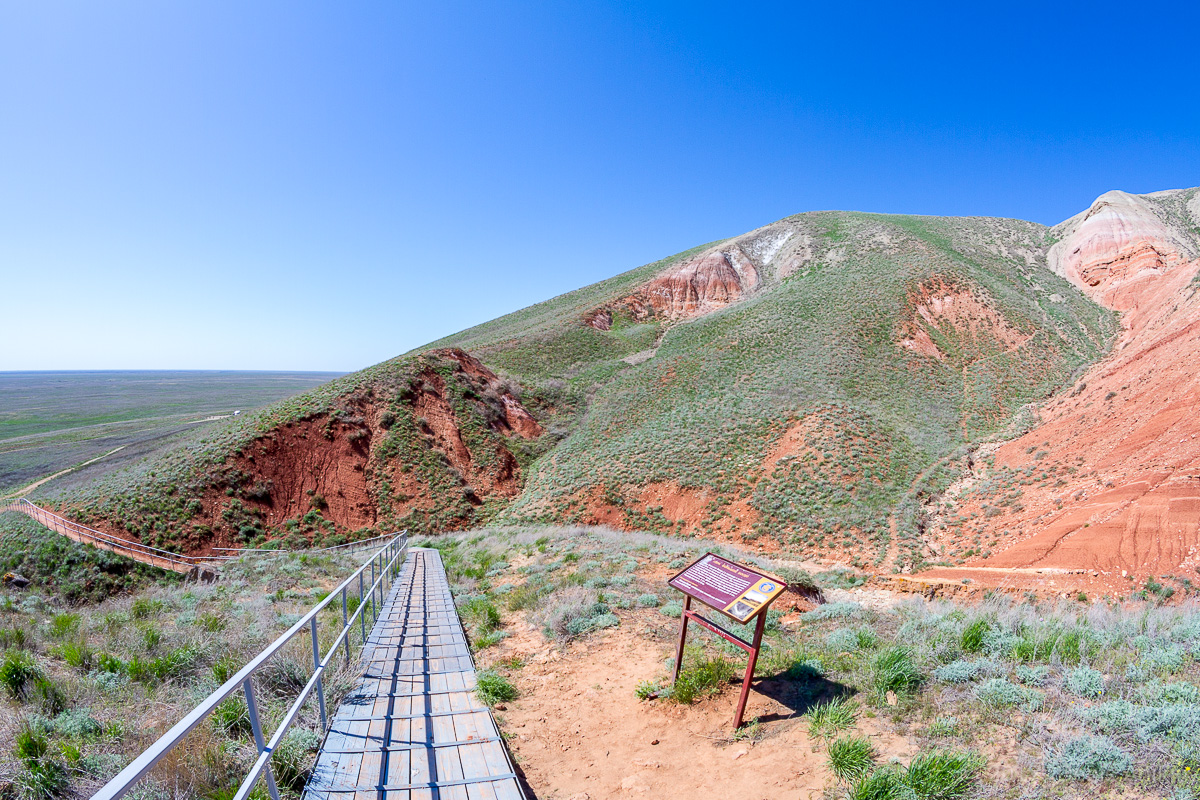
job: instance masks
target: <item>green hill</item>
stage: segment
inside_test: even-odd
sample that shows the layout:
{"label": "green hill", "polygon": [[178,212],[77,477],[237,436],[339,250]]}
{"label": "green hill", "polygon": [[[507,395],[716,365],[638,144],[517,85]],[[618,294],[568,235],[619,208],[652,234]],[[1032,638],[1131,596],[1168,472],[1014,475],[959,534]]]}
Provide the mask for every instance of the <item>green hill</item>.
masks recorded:
{"label": "green hill", "polygon": [[740,237],[703,246],[486,323],[287,401],[97,486],[85,495],[57,499],[79,517],[156,542],[188,549],[282,537],[329,539],[389,527],[434,531],[504,521],[600,522],[630,528],[737,537],[811,554],[840,553],[859,563],[904,566],[917,557],[905,544],[921,526],[920,501],[957,475],[973,444],[1023,423],[1022,407],[1044,399],[1105,352],[1117,329],[1116,319],[1046,267],[1051,229],[1023,221],[817,212],[787,218]]}

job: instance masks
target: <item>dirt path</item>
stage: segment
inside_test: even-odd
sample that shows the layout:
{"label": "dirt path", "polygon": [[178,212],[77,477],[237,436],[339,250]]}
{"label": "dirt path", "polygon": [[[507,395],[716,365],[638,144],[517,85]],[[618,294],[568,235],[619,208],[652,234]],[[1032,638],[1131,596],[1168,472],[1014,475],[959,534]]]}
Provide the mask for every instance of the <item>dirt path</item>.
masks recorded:
{"label": "dirt path", "polygon": [[97,462],[112,455],[128,446],[122,445],[115,449],[89,460],[60,471],[9,494],[0,496],[0,499],[7,499],[25,496],[40,486],[56,478],[60,477],[73,471]]}
{"label": "dirt path", "polygon": [[[545,642],[541,633],[516,620],[510,627],[516,634],[484,654],[491,663],[518,655],[528,661],[515,677],[522,697],[496,712],[512,751],[534,794],[543,800],[593,800],[644,796],[672,800],[701,796],[803,800],[818,798],[831,783],[823,749],[816,753],[797,710],[771,696],[783,697],[782,685],[760,680],[750,695],[746,718],[761,720],[754,741],[729,739],[730,724],[739,686],[730,685],[716,697],[688,706],[636,699],[635,690],[640,682],[663,677],[674,646],[658,637],[648,638],[634,613],[617,628],[599,632],[584,641],[559,649]],[[872,720],[863,719],[858,728],[874,740],[883,757],[912,757],[917,748],[898,737],[882,733]]]}

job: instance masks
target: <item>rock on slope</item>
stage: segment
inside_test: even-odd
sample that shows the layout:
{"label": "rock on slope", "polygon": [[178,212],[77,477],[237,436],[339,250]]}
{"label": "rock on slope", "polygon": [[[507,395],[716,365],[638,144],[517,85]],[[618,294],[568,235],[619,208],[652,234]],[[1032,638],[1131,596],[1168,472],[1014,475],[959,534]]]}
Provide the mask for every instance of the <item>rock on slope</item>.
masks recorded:
{"label": "rock on slope", "polygon": [[[939,539],[957,533],[948,516],[972,520],[963,533],[995,537],[991,557],[968,562],[969,571],[933,570],[931,576],[972,575],[988,583],[1025,580],[1012,569],[1076,573],[1058,577],[1058,585],[1120,586],[1130,579],[1195,572],[1200,563],[1200,249],[1200,191],[1192,189],[1141,196],[1112,191],[1098,198],[1089,210],[1057,226],[1052,233],[1062,238],[1049,250],[1049,265],[1102,305],[1120,312],[1121,333],[1110,354],[1087,371],[1072,387],[1040,408],[1040,423],[1023,436],[996,448],[993,468],[982,465],[968,487],[934,524],[926,538],[935,550]],[[1020,500],[1006,505],[998,501],[1015,487],[1021,490]]]}

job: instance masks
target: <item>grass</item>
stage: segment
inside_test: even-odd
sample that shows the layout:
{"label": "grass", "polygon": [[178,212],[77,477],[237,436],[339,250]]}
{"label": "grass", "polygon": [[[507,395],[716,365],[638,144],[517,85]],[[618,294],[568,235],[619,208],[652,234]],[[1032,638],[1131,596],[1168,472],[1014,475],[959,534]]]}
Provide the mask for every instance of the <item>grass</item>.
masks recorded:
{"label": "grass", "polygon": [[869,773],[875,765],[877,754],[873,745],[865,737],[855,736],[835,740],[828,745],[828,759],[831,770],[838,780],[848,782],[856,780]]}
{"label": "grass", "polygon": [[680,704],[687,705],[715,694],[735,676],[734,664],[722,654],[707,655],[694,651],[685,650],[683,664],[678,676],[668,693],[669,699]]}
{"label": "grass", "polygon": [[[1200,711],[1200,606],[1162,607],[1155,601],[1082,605],[1072,598],[1053,603],[993,596],[974,606],[911,599],[890,610],[830,603],[786,626],[773,616],[766,625],[757,678],[771,681],[770,693],[796,712],[781,719],[759,718],[752,740],[767,743],[791,725],[807,726],[810,741],[829,753],[835,749],[847,779],[837,779],[830,760],[831,796],[956,797],[1046,796],[1093,799],[1093,781],[1102,779],[1116,797],[1123,791],[1163,796],[1197,788],[1187,776],[1200,767]],[[679,619],[637,602],[645,593],[664,597],[662,572],[713,548],[738,561],[753,557],[703,540],[590,528],[496,527],[432,539],[451,566],[452,589],[459,602],[494,606],[504,627],[522,619],[542,629],[544,643],[556,649],[583,638],[585,651],[604,644],[586,639],[603,634],[595,630],[564,638],[541,622],[566,607],[580,610],[570,619],[586,619],[591,605],[600,601],[641,644],[671,655]],[[729,679],[740,671],[744,654],[699,629],[691,635],[677,691],[669,689],[670,667],[639,677],[634,695],[645,702],[680,703],[670,714],[691,714],[686,705],[707,697],[733,705]],[[917,755],[900,763],[878,763],[851,777],[851,746],[837,742],[868,735],[856,729],[869,719],[871,744],[877,736],[903,740]],[[515,652],[502,642],[481,657],[518,687],[518,673],[505,665]],[[1131,759],[1128,771],[1121,772],[1122,757],[1092,739],[1106,740]]]}
{"label": "grass", "polygon": [[859,710],[857,704],[849,697],[841,697],[817,704],[807,712],[809,737],[813,739],[830,740],[847,730],[853,728],[858,718]]}
{"label": "grass", "polygon": [[85,468],[83,475],[64,478],[72,484],[80,477],[94,478],[120,466],[128,466],[127,458],[165,451],[198,427],[192,421],[237,410],[257,408],[315,386],[336,376],[331,373],[173,372],[135,372],[55,373],[0,373],[0,391],[5,398],[5,413],[0,416],[0,492],[17,490],[37,480],[123,447],[123,451]]}
{"label": "grass", "polygon": [[[113,775],[145,746],[144,720],[147,707],[163,720],[178,719],[282,631],[357,564],[350,560],[326,556],[292,555],[267,559],[249,559],[224,566],[219,583],[182,585],[172,576],[146,576],[132,588],[68,608],[50,576],[30,570],[33,586],[20,594],[4,595],[0,608],[0,640],[0,717],[25,721],[25,727],[0,726],[0,766],[17,797],[85,796]],[[169,789],[191,796],[213,797],[232,790],[253,759],[245,703],[238,694],[220,705],[141,785],[147,796]],[[293,641],[255,676],[260,712],[266,724],[274,725],[311,673],[311,644],[307,633]],[[294,799],[312,763],[319,724],[316,708],[307,706],[272,759],[286,796]],[[326,673],[326,701],[334,708],[350,684],[341,667]],[[79,547],[83,576],[104,565],[111,554]],[[318,631],[323,650],[330,645],[341,614],[320,616]],[[35,536],[25,540],[29,549],[42,546]],[[17,552],[10,536],[3,541]],[[91,591],[77,596],[95,598]]]}
{"label": "grass", "polygon": [[893,646],[880,653],[874,663],[874,688],[878,694],[883,695],[889,692],[900,694],[914,691],[920,687],[926,678],[916,664],[912,651],[905,646]]}
{"label": "grass", "polygon": [[493,706],[499,703],[515,700],[518,696],[517,690],[507,678],[493,670],[480,670],[477,675],[476,694],[480,700],[489,706]]}

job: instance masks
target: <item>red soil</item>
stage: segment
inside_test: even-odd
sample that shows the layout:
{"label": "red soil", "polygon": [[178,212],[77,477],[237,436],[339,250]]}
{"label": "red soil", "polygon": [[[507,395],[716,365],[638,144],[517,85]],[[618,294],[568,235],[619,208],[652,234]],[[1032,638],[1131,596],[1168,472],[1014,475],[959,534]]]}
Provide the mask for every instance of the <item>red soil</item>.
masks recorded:
{"label": "red soil", "polygon": [[[382,419],[390,401],[368,388],[358,394],[341,398],[337,413],[316,415],[277,427],[228,457],[214,472],[224,477],[202,494],[201,509],[179,538],[187,552],[206,555],[215,547],[241,546],[236,522],[225,520],[226,511],[237,502],[259,515],[268,533],[277,532],[284,523],[316,510],[342,533],[389,524],[378,513],[382,479],[386,477],[391,487],[389,498],[392,515],[398,520],[411,511],[435,509],[445,501],[401,464],[382,458],[377,448],[388,436]],[[429,446],[445,454],[449,469],[456,470],[473,492],[467,499],[477,505],[490,496],[513,498],[522,488],[519,464],[503,442],[505,437],[537,438],[543,429],[501,380],[478,360],[460,350],[438,350],[423,356],[427,363],[414,380],[413,417],[423,419]],[[490,425],[501,437],[493,452],[472,452],[462,435],[462,422],[455,414],[442,376],[434,367],[447,361],[468,377],[476,394],[494,405]],[[102,519],[93,523],[98,530],[127,537],[128,533]]]}
{"label": "red soil", "polygon": [[[1139,581],[1153,575],[1189,574],[1194,581],[1200,560],[1200,382],[1195,360],[1200,348],[1200,299],[1193,283],[1200,261],[1186,259],[1173,233],[1163,233],[1163,224],[1130,201],[1115,208],[1102,197],[1057,247],[1060,270],[1097,301],[1121,312],[1122,333],[1111,354],[1086,373],[1071,391],[1052,400],[1041,409],[1041,424],[1024,436],[999,446],[994,464],[1015,470],[1033,466],[1037,472],[1053,467],[1057,478],[1041,487],[1024,486],[1020,510],[995,519],[1002,540],[991,557],[967,563],[962,569],[931,569],[923,577],[958,580],[965,576],[984,584],[1050,582],[1056,587],[1128,590],[1131,577]],[[983,501],[975,500],[953,510],[961,516],[981,516]]]}
{"label": "red soil", "polygon": [[972,292],[941,277],[934,277],[922,284],[908,299],[913,314],[903,330],[900,345],[904,349],[943,361],[949,357],[937,346],[929,331],[952,329],[964,345],[964,352],[994,350],[996,342],[1008,350],[1016,350],[1031,337],[1016,329],[989,303]]}
{"label": "red soil", "polygon": [[610,330],[615,309],[624,309],[636,320],[659,319],[674,321],[705,314],[731,304],[759,287],[760,279],[757,268],[738,246],[713,250],[677,265],[628,296],[586,315],[585,322],[598,330]]}

